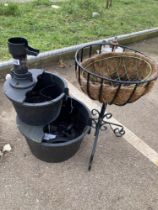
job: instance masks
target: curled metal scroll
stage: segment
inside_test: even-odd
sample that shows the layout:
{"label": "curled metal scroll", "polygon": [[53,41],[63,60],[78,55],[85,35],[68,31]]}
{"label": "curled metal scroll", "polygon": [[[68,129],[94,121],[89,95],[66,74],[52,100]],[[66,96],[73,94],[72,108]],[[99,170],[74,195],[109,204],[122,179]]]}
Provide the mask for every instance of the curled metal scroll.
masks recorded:
{"label": "curled metal scroll", "polygon": [[124,127],[122,125],[110,122],[111,121],[106,121],[112,118],[112,113],[106,113],[102,116],[101,117],[101,112],[98,111],[100,110],[94,109],[91,111],[92,117],[92,126],[95,130],[98,125],[98,129],[100,129],[102,131],[107,130],[107,126],[109,125],[116,137],[122,137],[125,133]]}

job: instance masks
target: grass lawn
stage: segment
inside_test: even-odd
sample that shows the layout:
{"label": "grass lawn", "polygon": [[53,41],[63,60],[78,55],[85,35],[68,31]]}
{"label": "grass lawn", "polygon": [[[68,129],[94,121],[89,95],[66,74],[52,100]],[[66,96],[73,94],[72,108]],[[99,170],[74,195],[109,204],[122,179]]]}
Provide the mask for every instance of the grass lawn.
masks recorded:
{"label": "grass lawn", "polygon": [[[21,36],[27,38],[32,46],[41,50],[39,51],[45,51],[59,48],[102,38],[137,31],[158,26],[158,0],[113,0],[113,7],[105,10],[106,0],[68,0],[64,3],[60,3],[60,9],[54,9],[51,7],[52,3],[48,0],[35,0],[31,3],[23,4],[9,4],[6,7],[4,4],[0,4],[0,27],[1,31],[0,38],[0,60],[5,60],[9,58],[7,47],[7,39],[14,36]],[[92,12],[98,12],[99,16],[92,18]]]}

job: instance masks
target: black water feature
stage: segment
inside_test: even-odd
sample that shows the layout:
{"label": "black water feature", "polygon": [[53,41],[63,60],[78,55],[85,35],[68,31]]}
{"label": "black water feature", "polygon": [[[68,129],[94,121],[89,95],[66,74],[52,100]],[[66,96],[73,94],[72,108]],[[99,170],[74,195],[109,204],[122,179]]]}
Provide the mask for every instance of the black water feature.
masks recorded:
{"label": "black water feature", "polygon": [[39,51],[29,46],[26,39],[18,37],[15,37],[8,40],[8,47],[13,59],[13,68],[12,68],[9,76],[7,77],[3,87],[5,95],[10,99],[17,113],[17,125],[21,133],[26,139],[32,153],[38,158],[44,161],[51,162],[60,162],[68,159],[74,155],[78,150],[82,141],[86,134],[90,132],[91,124],[91,115],[87,107],[79,101],[69,96],[67,85],[63,79],[57,75],[48,72],[42,69],[28,69],[27,64],[27,55],[31,55],[38,56]]}
{"label": "black water feature", "polygon": [[19,118],[23,122],[27,124],[36,126],[40,125],[44,125],[49,123],[55,120],[58,116],[60,112],[63,101],[65,100],[68,94],[68,90],[67,85],[64,80],[60,77],[54,74],[47,72],[42,69],[28,69],[27,64],[27,55],[32,55],[37,56],[40,51],[29,46],[27,40],[23,38],[19,37],[15,37],[8,40],[8,47],[11,54],[13,58],[13,68],[10,74],[10,78],[5,81],[3,89],[6,96],[11,100]]}
{"label": "black water feature", "polygon": [[57,119],[51,123],[44,126],[31,126],[22,122],[17,116],[17,124],[20,131],[25,137],[32,153],[38,158],[44,161],[51,162],[59,162],[64,161],[68,159],[74,155],[78,150],[83,139],[88,132],[90,132],[91,120],[91,115],[87,107],[83,103],[73,98],[69,97],[63,102],[62,106],[61,111]]}

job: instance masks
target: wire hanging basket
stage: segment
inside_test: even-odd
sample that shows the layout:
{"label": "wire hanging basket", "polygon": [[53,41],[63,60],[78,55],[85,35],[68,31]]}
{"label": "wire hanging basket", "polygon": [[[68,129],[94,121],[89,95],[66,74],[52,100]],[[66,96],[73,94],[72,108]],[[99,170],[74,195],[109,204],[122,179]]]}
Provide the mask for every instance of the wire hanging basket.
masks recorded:
{"label": "wire hanging basket", "polygon": [[150,91],[158,77],[158,71],[156,63],[152,60],[140,52],[136,50],[120,45],[114,43],[110,44],[103,42],[98,44],[88,45],[77,51],[75,56],[76,68],[76,75],[82,91],[86,93],[91,99],[97,100],[103,103],[113,104],[121,106],[135,101]]}

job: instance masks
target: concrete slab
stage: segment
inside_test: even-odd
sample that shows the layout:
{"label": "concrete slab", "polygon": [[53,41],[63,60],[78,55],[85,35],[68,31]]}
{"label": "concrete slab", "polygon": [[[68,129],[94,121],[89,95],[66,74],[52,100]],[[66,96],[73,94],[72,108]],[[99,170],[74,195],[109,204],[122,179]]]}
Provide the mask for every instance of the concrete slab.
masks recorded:
{"label": "concrete slab", "polygon": [[[2,92],[2,85],[3,81],[0,81],[0,147],[9,142],[14,147],[12,151],[4,156],[0,161],[0,210],[6,210],[10,209],[15,210],[26,210],[30,209],[37,210],[61,210],[65,209],[78,210],[142,210],[157,210],[158,202],[158,167],[153,164],[122,138],[116,138],[110,130],[101,133],[101,134],[92,170],[91,172],[86,171],[93,142],[93,134],[87,136],[82,144],[80,149],[75,156],[68,160],[59,164],[51,164],[43,162],[35,158],[31,153],[25,141],[16,128],[15,119],[15,112],[13,108]],[[137,102],[124,107],[109,106],[109,110],[113,112],[115,117],[134,132],[158,152],[157,133],[157,99],[157,84],[152,92]],[[49,68],[63,76],[73,83],[77,87],[74,71],[74,66],[71,59],[70,61],[64,61],[66,64],[66,68],[60,68],[57,63]]]}
{"label": "concrete slab", "polygon": [[93,167],[91,172],[87,172],[87,165],[93,141],[92,135],[86,137],[77,154],[69,160],[59,164],[51,164],[43,162],[35,158],[31,153],[24,139],[19,133],[16,128],[15,121],[15,113],[11,105],[1,93],[0,98],[4,105],[0,107],[0,115],[1,125],[0,123],[1,139],[0,144],[5,143],[10,143],[13,148],[11,153],[6,154],[0,163],[0,186],[1,190],[0,195],[0,202],[1,210],[26,210],[30,209],[39,210],[50,210],[54,209],[59,210],[65,209],[80,210],[89,209],[94,210],[98,209],[103,210],[107,209],[114,210],[124,210],[157,209],[158,201],[158,186],[157,182],[158,176],[158,172],[157,167],[152,164],[131,146],[121,138],[117,139],[114,137],[110,130],[102,134],[98,145]]}

